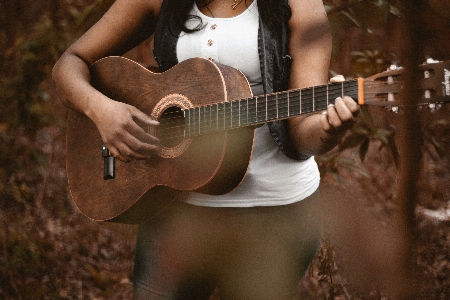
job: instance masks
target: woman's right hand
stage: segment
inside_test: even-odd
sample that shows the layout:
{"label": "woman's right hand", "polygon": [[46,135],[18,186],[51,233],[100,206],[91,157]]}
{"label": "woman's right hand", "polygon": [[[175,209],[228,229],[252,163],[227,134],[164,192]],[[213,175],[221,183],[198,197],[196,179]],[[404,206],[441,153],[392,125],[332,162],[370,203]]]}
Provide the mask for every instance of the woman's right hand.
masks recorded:
{"label": "woman's right hand", "polygon": [[105,98],[100,101],[94,101],[97,103],[91,105],[91,114],[90,118],[94,121],[102,137],[103,141],[113,156],[121,161],[128,162],[134,159],[146,159],[155,154],[160,145],[160,140],[147,132],[138,124],[154,127],[160,124],[135,107],[124,103],[112,100],[108,98]]}

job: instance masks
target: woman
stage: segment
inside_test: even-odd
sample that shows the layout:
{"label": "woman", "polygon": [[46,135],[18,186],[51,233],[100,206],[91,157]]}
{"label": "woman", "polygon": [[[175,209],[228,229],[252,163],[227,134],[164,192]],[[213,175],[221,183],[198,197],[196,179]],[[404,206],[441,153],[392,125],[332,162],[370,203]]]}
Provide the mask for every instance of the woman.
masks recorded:
{"label": "woman", "polygon": [[[225,195],[217,196],[188,193],[159,216],[139,225],[134,276],[134,299],[208,299],[214,288],[218,288],[221,299],[292,299],[299,282],[316,251],[321,235],[318,207],[319,174],[313,156],[327,152],[334,147],[357,118],[360,108],[350,97],[339,98],[324,113],[266,124],[256,129],[254,149],[248,171],[243,181],[236,189]],[[134,107],[108,98],[90,85],[89,65],[104,56],[121,55],[154,34],[155,58],[163,71],[188,58],[199,56],[240,69],[249,80],[254,95],[317,85],[326,84],[331,50],[331,33],[323,5],[321,0],[247,0],[117,0],[103,18],[68,49],[54,67],[53,76],[59,96],[66,105],[88,116],[96,125],[105,143],[114,157],[126,162],[135,159],[146,159],[158,149],[159,139],[143,131],[136,121],[157,127],[159,123]]]}

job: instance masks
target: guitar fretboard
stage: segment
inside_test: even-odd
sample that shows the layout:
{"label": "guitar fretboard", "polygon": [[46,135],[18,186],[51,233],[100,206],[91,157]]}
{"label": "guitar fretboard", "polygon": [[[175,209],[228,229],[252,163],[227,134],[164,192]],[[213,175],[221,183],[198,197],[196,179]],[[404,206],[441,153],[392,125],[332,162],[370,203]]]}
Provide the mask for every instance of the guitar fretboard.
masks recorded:
{"label": "guitar fretboard", "polygon": [[358,84],[357,80],[352,80],[343,82],[324,85],[307,88],[257,96],[250,98],[237,100],[192,108],[188,109],[184,111],[185,123],[185,137],[193,136],[248,126],[261,124],[272,121],[285,119],[305,114],[326,110],[329,104],[334,103],[334,99],[345,95],[350,96],[357,101],[358,94]]}

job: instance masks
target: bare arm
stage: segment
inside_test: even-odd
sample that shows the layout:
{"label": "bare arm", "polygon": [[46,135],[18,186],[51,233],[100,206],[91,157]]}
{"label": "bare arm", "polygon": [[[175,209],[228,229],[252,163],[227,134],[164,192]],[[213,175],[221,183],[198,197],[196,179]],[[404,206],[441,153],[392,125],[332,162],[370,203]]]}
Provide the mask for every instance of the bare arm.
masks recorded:
{"label": "bare arm", "polygon": [[[292,65],[290,83],[290,88],[303,88],[323,84],[327,82],[331,51],[331,32],[327,17],[321,0],[291,0],[290,4],[292,11],[292,16],[289,23],[291,29],[290,44],[290,51],[292,58]],[[322,154],[334,148],[345,133],[346,129],[354,123],[359,113],[359,107],[351,97],[337,98],[334,106],[329,106],[325,114],[317,114],[310,116],[303,116],[295,118],[289,120],[291,135],[298,151],[303,154],[312,155]]]}
{"label": "bare arm", "polygon": [[86,115],[95,123],[104,141],[114,156],[124,161],[132,159],[144,159],[157,149],[159,140],[145,132],[133,120],[137,119],[151,126],[155,126],[159,124],[135,107],[112,100],[95,89],[90,84],[89,66],[98,59],[111,55],[120,55],[131,49],[151,35],[160,6],[160,0],[117,0],[99,21],[76,42],[68,48],[54,66],[52,75],[58,95],[65,105]]}

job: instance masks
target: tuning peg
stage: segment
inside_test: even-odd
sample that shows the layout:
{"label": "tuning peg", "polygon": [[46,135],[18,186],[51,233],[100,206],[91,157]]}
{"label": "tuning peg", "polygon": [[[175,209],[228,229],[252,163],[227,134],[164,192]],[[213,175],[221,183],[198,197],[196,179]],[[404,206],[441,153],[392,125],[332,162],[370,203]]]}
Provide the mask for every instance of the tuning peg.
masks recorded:
{"label": "tuning peg", "polygon": [[389,66],[387,70],[390,71],[397,70],[401,69],[400,70],[404,68],[395,64],[393,64]]}
{"label": "tuning peg", "polygon": [[432,64],[441,62],[442,61],[436,60],[435,60],[432,58],[428,58],[425,63],[426,64]]}
{"label": "tuning peg", "polygon": [[438,111],[442,106],[440,103],[432,103],[428,104],[428,106],[431,112],[433,113]]}
{"label": "tuning peg", "polygon": [[[395,97],[394,93],[388,93],[387,98],[388,102],[393,101],[395,101]],[[389,66],[388,70],[392,70],[391,71],[395,70],[400,69],[400,67],[394,64],[393,64]],[[397,106],[394,106],[390,107],[390,110],[395,113],[398,113],[399,109],[399,107]],[[394,83],[394,79],[392,76],[388,76],[387,81],[388,84],[392,84]]]}

